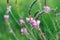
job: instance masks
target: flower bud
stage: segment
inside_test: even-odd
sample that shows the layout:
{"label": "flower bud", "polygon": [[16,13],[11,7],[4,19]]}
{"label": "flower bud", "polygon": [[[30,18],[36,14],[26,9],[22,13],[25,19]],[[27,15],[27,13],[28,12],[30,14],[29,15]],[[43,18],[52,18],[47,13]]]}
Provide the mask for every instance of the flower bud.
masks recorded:
{"label": "flower bud", "polygon": [[35,21],[37,20],[32,20],[31,22],[32,24],[37,22]]}
{"label": "flower bud", "polygon": [[23,34],[27,34],[27,29],[26,28],[22,28],[21,31]]}
{"label": "flower bud", "polygon": [[7,11],[11,11],[11,6],[8,5],[7,7]]}
{"label": "flower bud", "polygon": [[5,14],[4,17],[5,19],[9,19],[9,15]]}
{"label": "flower bud", "polygon": [[22,19],[20,19],[20,23],[21,25],[24,24],[24,20]]}
{"label": "flower bud", "polygon": [[30,22],[30,18],[26,18],[26,22]]}
{"label": "flower bud", "polygon": [[36,20],[32,20],[31,23],[33,27],[36,27],[37,25]]}
{"label": "flower bud", "polygon": [[51,7],[45,6],[44,5],[44,9],[45,13],[49,13],[51,9],[49,8]]}
{"label": "flower bud", "polygon": [[40,20],[39,22],[39,20],[35,21],[37,20],[32,20],[32,22],[31,23],[34,28],[39,29]]}

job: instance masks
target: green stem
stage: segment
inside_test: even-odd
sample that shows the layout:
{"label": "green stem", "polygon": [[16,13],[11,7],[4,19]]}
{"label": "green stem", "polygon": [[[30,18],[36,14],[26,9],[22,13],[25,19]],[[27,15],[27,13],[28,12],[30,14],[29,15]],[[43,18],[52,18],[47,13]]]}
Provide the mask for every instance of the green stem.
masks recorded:
{"label": "green stem", "polygon": [[45,23],[48,30],[48,31],[52,37],[54,37],[52,33],[48,27],[47,22],[46,24],[45,19],[42,18],[44,22]]}
{"label": "green stem", "polygon": [[11,10],[10,12],[11,14],[16,23],[20,26],[20,24],[14,16]]}
{"label": "green stem", "polygon": [[9,24],[9,20],[6,20],[7,25],[8,24],[10,32],[11,32],[16,39],[17,40],[19,39],[17,38],[16,35],[11,27],[10,22]]}
{"label": "green stem", "polygon": [[59,40],[60,38],[59,34],[60,36],[60,32],[59,31],[56,35],[56,40]]}
{"label": "green stem", "polygon": [[46,38],[41,29],[41,27],[39,31],[41,37],[42,37],[43,40],[46,40]]}
{"label": "green stem", "polygon": [[56,31],[57,31],[54,21],[50,15],[51,14],[48,14],[54,26],[53,26],[55,30]]}
{"label": "green stem", "polygon": [[29,40],[33,40],[33,39],[29,34],[29,33],[25,35]]}
{"label": "green stem", "polygon": [[37,40],[32,32],[32,30],[31,32],[26,24],[24,24],[25,26],[28,30],[34,39],[35,40]]}

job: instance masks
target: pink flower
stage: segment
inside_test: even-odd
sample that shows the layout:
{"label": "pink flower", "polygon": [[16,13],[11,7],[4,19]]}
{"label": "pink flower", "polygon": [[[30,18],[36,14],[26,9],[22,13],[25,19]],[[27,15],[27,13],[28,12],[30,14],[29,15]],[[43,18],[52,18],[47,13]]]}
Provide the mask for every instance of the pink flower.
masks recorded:
{"label": "pink flower", "polygon": [[44,5],[44,9],[45,13],[49,13],[51,9],[49,8],[51,7],[45,6]]}
{"label": "pink flower", "polygon": [[32,24],[36,23],[36,20],[32,20],[31,22]]}
{"label": "pink flower", "polygon": [[37,20],[37,24],[39,27],[40,22],[41,21]]}
{"label": "pink flower", "polygon": [[39,29],[40,21],[38,19],[37,21],[37,25],[36,29],[40,30]]}
{"label": "pink flower", "polygon": [[31,23],[33,27],[36,27],[37,26],[36,21],[37,20],[32,20]]}
{"label": "pink flower", "polygon": [[22,19],[20,19],[20,23],[21,25],[24,24],[24,20]]}
{"label": "pink flower", "polygon": [[22,28],[21,31],[23,34],[27,34],[27,29],[26,28]]}
{"label": "pink flower", "polygon": [[6,19],[9,19],[9,15],[5,14],[7,15],[4,15],[5,20]]}
{"label": "pink flower", "polygon": [[37,26],[36,22],[32,22],[32,26],[35,26],[33,27]]}
{"label": "pink flower", "polygon": [[35,21],[37,20],[32,20],[31,23],[34,28],[39,29],[40,20],[39,22],[39,20]]}
{"label": "pink flower", "polygon": [[11,6],[8,5],[7,8],[8,11],[11,11]]}
{"label": "pink flower", "polygon": [[26,22],[30,22],[34,19],[31,17],[30,18],[26,18]]}
{"label": "pink flower", "polygon": [[26,18],[26,22],[30,22],[30,18]]}

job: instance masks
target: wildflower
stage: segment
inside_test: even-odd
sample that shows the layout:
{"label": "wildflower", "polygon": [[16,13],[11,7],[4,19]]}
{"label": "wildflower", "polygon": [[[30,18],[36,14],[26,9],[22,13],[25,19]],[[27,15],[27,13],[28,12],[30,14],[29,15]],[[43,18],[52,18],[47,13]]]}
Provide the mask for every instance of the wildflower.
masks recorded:
{"label": "wildflower", "polygon": [[26,22],[30,22],[30,18],[26,18]]}
{"label": "wildflower", "polygon": [[21,25],[24,24],[24,21],[21,17],[20,22]]}
{"label": "wildflower", "polygon": [[27,29],[25,28],[21,28],[21,33],[26,34],[27,34]]}
{"label": "wildflower", "polygon": [[38,20],[36,21],[37,23],[36,29],[40,30],[39,29],[40,21]]}
{"label": "wildflower", "polygon": [[11,11],[9,10],[11,10],[11,6],[8,5],[7,8],[7,10]]}
{"label": "wildflower", "polygon": [[31,17],[30,18],[26,18],[26,22],[30,22],[34,19]]}
{"label": "wildflower", "polygon": [[51,7],[45,6],[44,5],[44,9],[45,13],[49,13],[51,9],[49,8]]}
{"label": "wildflower", "polygon": [[40,20],[39,22],[39,20],[35,21],[37,20],[32,20],[31,23],[34,28],[39,29]]}
{"label": "wildflower", "polygon": [[4,17],[5,19],[9,19],[9,15],[7,14],[5,14]]}
{"label": "wildflower", "polygon": [[36,23],[36,20],[32,20],[31,23],[32,24]]}

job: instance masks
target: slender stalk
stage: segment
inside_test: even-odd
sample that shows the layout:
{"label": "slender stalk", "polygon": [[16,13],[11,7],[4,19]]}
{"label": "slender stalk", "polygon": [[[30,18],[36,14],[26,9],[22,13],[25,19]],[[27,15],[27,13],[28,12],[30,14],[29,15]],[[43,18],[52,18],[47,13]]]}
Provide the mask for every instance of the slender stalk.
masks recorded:
{"label": "slender stalk", "polygon": [[25,26],[28,30],[34,39],[35,40],[37,40],[32,32],[32,30],[31,32],[26,24],[24,24]]}
{"label": "slender stalk", "polygon": [[56,36],[56,40],[59,40],[59,37],[57,33]]}
{"label": "slender stalk", "polygon": [[46,0],[44,0],[44,6],[48,5],[46,4]]}
{"label": "slender stalk", "polygon": [[41,5],[39,4],[41,4],[40,0],[36,0],[38,1],[39,9]]}
{"label": "slender stalk", "polygon": [[[54,10],[55,16],[54,14],[54,19],[56,23],[56,27],[57,25],[60,29],[60,26],[56,18],[56,17],[60,15],[60,14],[55,14],[57,13],[57,9]],[[58,31],[56,34],[56,40],[59,40]]]}
{"label": "slender stalk", "polygon": [[9,4],[9,0],[7,0],[7,4]]}
{"label": "slender stalk", "polygon": [[35,18],[36,16],[42,9],[40,6],[41,6],[40,0],[38,0],[39,8],[40,10],[35,12],[34,15]]}
{"label": "slender stalk", "polygon": [[55,14],[55,16],[60,16],[60,14]]}
{"label": "slender stalk", "polygon": [[28,11],[29,15],[31,15],[31,10],[33,6],[36,2],[38,0],[35,0],[31,5]]}
{"label": "slender stalk", "polygon": [[48,27],[47,22],[46,24],[45,19],[42,18],[44,22],[45,23],[48,30],[48,31],[52,37],[54,37],[52,33]]}
{"label": "slender stalk", "polygon": [[44,40],[46,40],[46,38],[41,29],[40,27],[39,33],[41,34],[41,35],[43,39]]}
{"label": "slender stalk", "polygon": [[57,12],[57,7],[54,11],[55,15],[54,14],[54,19],[58,27],[60,26],[56,18],[56,17],[60,15],[60,14],[56,14]]}
{"label": "slender stalk", "polygon": [[8,25],[10,32],[12,33],[16,40],[18,40],[18,37],[17,39],[16,35],[11,27],[11,26],[8,20],[6,20],[6,22]]}
{"label": "slender stalk", "polygon": [[11,10],[10,12],[11,14],[16,23],[20,26],[20,24],[14,16]]}
{"label": "slender stalk", "polygon": [[42,40],[44,39],[42,37],[40,33],[39,35],[41,39]]}
{"label": "slender stalk", "polygon": [[39,17],[45,12],[43,11],[42,11],[38,13],[35,17],[36,20],[40,18]]}
{"label": "slender stalk", "polygon": [[50,15],[49,16],[53,24],[53,26],[55,30],[56,31],[57,31],[54,21]]}
{"label": "slender stalk", "polygon": [[39,5],[39,8],[40,10],[36,12],[35,11],[34,18],[39,12],[40,11],[42,11],[41,5],[42,6],[40,2],[40,0],[37,0]]}
{"label": "slender stalk", "polygon": [[17,7],[15,7],[17,12],[18,16],[21,16],[19,15],[20,11],[19,6],[20,5],[16,4]]}
{"label": "slender stalk", "polygon": [[39,12],[38,10],[34,15],[35,18],[36,16]]}
{"label": "slender stalk", "polygon": [[33,39],[29,34],[29,33],[25,35],[29,40],[33,40]]}

